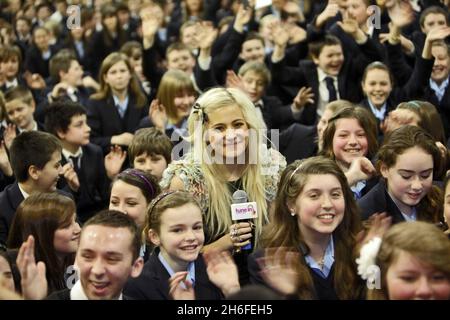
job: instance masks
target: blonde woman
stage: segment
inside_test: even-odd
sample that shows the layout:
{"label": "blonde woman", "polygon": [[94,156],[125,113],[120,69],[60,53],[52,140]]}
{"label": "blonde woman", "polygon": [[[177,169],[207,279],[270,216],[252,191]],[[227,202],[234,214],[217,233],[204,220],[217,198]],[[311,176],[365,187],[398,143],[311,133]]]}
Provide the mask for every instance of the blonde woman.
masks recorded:
{"label": "blonde woman", "polygon": [[[192,144],[192,152],[188,153],[183,160],[173,162],[165,171],[161,183],[162,188],[169,188],[175,190],[185,190],[194,194],[201,205],[206,226],[205,251],[213,249],[221,251],[234,250],[234,257],[239,269],[241,284],[248,282],[247,255],[252,251],[244,249],[251,243],[253,249],[258,243],[262,227],[268,220],[270,203],[274,200],[280,174],[286,165],[285,159],[276,151],[268,149],[263,143],[263,122],[256,115],[254,105],[244,93],[237,89],[214,88],[201,95],[195,104],[188,121],[189,132]],[[248,201],[257,203],[258,215],[251,223],[232,221],[230,208],[233,193],[237,190],[243,190],[248,194]]]}

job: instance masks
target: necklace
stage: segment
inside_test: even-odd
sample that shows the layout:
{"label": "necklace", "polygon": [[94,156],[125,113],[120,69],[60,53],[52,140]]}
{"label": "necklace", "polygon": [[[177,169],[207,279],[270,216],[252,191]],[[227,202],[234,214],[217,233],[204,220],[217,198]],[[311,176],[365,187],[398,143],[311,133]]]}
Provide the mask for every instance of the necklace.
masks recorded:
{"label": "necklace", "polygon": [[325,261],[324,262],[325,256],[325,254],[324,254],[321,259],[318,263],[319,266],[321,270],[323,270]]}

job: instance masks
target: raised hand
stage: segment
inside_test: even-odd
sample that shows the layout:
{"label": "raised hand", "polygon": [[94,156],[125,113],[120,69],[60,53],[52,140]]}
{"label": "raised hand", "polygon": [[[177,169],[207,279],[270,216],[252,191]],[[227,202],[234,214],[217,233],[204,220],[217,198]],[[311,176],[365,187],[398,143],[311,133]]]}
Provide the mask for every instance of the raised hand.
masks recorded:
{"label": "raised hand", "polygon": [[353,185],[360,181],[369,179],[377,172],[370,160],[365,157],[360,157],[353,160],[348,171],[345,173],[349,186]]}
{"label": "raised hand", "polygon": [[110,180],[113,180],[116,175],[120,173],[123,164],[126,158],[127,154],[127,152],[122,150],[123,149],[119,146],[115,145],[116,146],[111,146],[110,151],[105,157],[104,162],[105,170],[107,175]]}
{"label": "raised hand", "polygon": [[159,99],[154,99],[151,103],[149,109],[149,117],[154,126],[159,130],[164,133],[168,119],[167,113],[165,108],[163,104],[159,103]]}
{"label": "raised hand", "polygon": [[383,236],[390,227],[392,223],[392,217],[388,216],[386,212],[376,213],[371,216],[367,222],[369,228],[362,238],[357,242],[361,245],[365,244],[374,238],[378,237],[382,238]]}
{"label": "raised hand", "polygon": [[196,28],[196,33],[194,37],[200,49],[210,49],[216,39],[218,34],[218,30],[209,22],[207,21],[203,21],[205,22],[201,22],[197,23]]}
{"label": "raised hand", "polygon": [[223,251],[221,252],[213,250],[209,250],[203,254],[207,266],[207,270],[208,276],[211,282],[216,286],[221,289],[225,296],[229,296],[229,295],[234,293],[240,289],[238,270],[236,265],[229,252],[227,251]]}
{"label": "raised hand", "polygon": [[158,30],[162,24],[161,15],[156,11],[160,9],[153,6],[147,6],[140,10],[140,15],[142,23],[141,24],[142,35],[143,39],[143,43],[144,49],[146,49],[152,46],[154,41],[155,36]]}
{"label": "raised hand", "polygon": [[13,174],[13,172],[10,164],[8,155],[6,149],[5,143],[6,142],[2,141],[0,143],[0,168],[6,176],[12,176]]}
{"label": "raised hand", "polygon": [[301,87],[293,101],[293,105],[296,111],[300,111],[303,108],[308,104],[314,104],[314,93],[312,92],[312,88],[308,87]]}
{"label": "raised hand", "polygon": [[57,84],[56,84],[53,89],[51,95],[52,98],[56,99],[60,97],[60,96],[64,96],[66,94],[69,87],[67,83],[61,82]]}
{"label": "raised hand", "polygon": [[4,132],[4,140],[6,148],[9,150],[13,141],[16,136],[16,125],[12,124],[8,124]]}
{"label": "raised hand", "polygon": [[245,8],[242,3],[241,5],[240,3],[236,16],[233,28],[238,32],[241,33],[244,31],[244,27],[250,20],[252,16],[253,12],[253,7],[249,6],[251,7]]}
{"label": "raised hand", "polygon": [[82,81],[83,87],[88,88],[92,88],[99,92],[100,88],[100,87],[99,83],[90,76],[85,76],[87,77],[83,77]]}
{"label": "raised hand", "polygon": [[237,88],[245,92],[246,92],[245,87],[241,78],[232,70],[227,70],[226,83],[226,87],[229,88]]}
{"label": "raised hand", "polygon": [[390,112],[380,127],[383,132],[386,133],[391,132],[396,129],[404,125],[413,125],[417,124],[419,120],[417,115],[408,111],[404,109],[397,109]]}
{"label": "raised hand", "polygon": [[289,37],[289,39],[288,43],[292,45],[292,44],[296,44],[306,40],[307,35],[306,30],[295,24],[287,24],[286,23],[285,28],[288,33]]}
{"label": "raised hand", "polygon": [[299,272],[297,267],[300,257],[298,252],[292,251],[287,248],[281,247],[279,248],[269,248],[265,249],[264,257],[258,259],[257,262],[261,270],[260,273],[265,282],[271,286],[272,288],[285,295],[294,294],[298,288],[298,282]]}
{"label": "raised hand", "polygon": [[359,30],[359,26],[357,21],[354,19],[349,17],[347,18],[346,18],[342,21],[338,21],[337,23],[341,28],[344,32],[352,36],[354,36],[357,32]]}
{"label": "raised hand", "polygon": [[26,299],[35,300],[39,300],[46,297],[48,289],[46,275],[46,267],[43,261],[36,263],[34,254],[35,246],[35,239],[30,235],[26,241],[22,245],[19,250],[16,262],[21,276],[21,284],[23,297]]}
{"label": "raised hand", "polygon": [[397,0],[394,5],[388,8],[388,14],[390,18],[392,24],[397,27],[400,28],[404,27],[410,24],[414,19],[414,13],[413,9],[409,0]]}
{"label": "raised hand", "polygon": [[279,47],[281,48],[285,48],[289,41],[289,33],[287,29],[278,21],[272,21],[269,25],[269,29],[271,33],[273,39],[274,45]]}
{"label": "raised hand", "polygon": [[133,134],[128,132],[124,132],[124,133],[114,136],[112,136],[111,141],[111,145],[122,145],[126,146],[130,145],[132,140],[134,136]]}
{"label": "raised hand", "polygon": [[184,271],[185,272],[178,272],[173,275],[169,280],[169,295],[172,299],[177,300],[195,300],[195,293],[191,281],[185,280],[188,272]]}
{"label": "raised hand", "polygon": [[27,83],[28,87],[29,87],[36,90],[42,89],[46,87],[46,85],[45,81],[41,75],[37,73],[36,74],[32,74],[28,71],[24,73],[24,77]]}
{"label": "raised hand", "polygon": [[66,163],[62,168],[62,174],[71,190],[75,192],[78,192],[80,185],[79,179],[77,174],[72,164],[70,163]]}
{"label": "raised hand", "polygon": [[328,20],[334,17],[339,13],[339,9],[340,9],[338,4],[337,1],[330,0],[329,2],[328,0],[328,4],[324,10],[319,15],[316,20],[316,26],[317,28],[321,28]]}

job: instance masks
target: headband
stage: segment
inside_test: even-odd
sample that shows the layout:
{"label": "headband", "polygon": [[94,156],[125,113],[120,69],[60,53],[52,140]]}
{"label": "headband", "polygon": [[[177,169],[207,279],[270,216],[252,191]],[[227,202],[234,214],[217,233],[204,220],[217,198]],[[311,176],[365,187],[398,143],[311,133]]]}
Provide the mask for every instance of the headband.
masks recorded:
{"label": "headband", "polygon": [[155,192],[154,188],[148,179],[142,174],[136,170],[134,169],[126,169],[126,170],[122,172],[119,176],[123,174],[129,174],[136,177],[140,178],[148,188],[151,192],[151,195],[154,196],[156,192]]}
{"label": "headband", "polygon": [[153,209],[159,201],[172,194],[179,192],[178,190],[170,190],[163,192],[158,195],[158,196],[153,199],[149,206],[149,210],[148,211],[150,215],[153,210]]}

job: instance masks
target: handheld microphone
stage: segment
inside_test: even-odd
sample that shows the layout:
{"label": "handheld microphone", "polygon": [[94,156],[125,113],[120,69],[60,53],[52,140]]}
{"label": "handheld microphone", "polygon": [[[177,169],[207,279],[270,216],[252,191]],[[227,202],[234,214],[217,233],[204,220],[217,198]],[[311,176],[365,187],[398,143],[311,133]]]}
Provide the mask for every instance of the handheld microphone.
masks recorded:
{"label": "handheld microphone", "polygon": [[[244,220],[244,222],[251,222],[249,221],[257,217],[257,206],[256,202],[248,202],[248,197],[246,192],[242,190],[238,190],[233,193],[232,197],[233,201],[231,206],[231,210],[232,220],[238,222]],[[251,250],[252,246],[251,242],[242,248],[242,250]]]}

